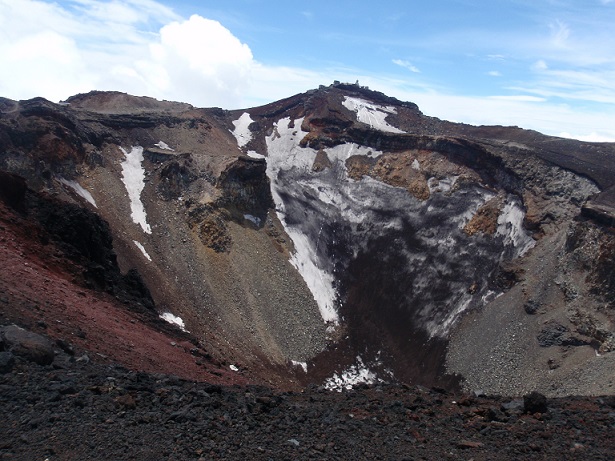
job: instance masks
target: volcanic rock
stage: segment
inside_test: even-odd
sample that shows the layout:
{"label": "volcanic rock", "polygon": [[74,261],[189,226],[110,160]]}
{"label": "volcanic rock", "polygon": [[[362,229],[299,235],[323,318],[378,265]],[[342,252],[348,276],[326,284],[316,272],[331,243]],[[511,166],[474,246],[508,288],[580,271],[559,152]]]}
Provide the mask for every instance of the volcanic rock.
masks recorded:
{"label": "volcanic rock", "polygon": [[[37,334],[14,325],[11,325],[0,328],[0,337],[7,350],[14,355],[23,359],[42,365],[48,365],[52,363],[54,359],[54,351],[50,342],[45,338]],[[7,357],[7,367],[10,362],[10,357]]]}
{"label": "volcanic rock", "polygon": [[547,398],[543,395],[537,392],[532,392],[532,393],[525,395],[523,399],[523,404],[524,412],[529,413],[546,413],[548,410],[548,403]]}

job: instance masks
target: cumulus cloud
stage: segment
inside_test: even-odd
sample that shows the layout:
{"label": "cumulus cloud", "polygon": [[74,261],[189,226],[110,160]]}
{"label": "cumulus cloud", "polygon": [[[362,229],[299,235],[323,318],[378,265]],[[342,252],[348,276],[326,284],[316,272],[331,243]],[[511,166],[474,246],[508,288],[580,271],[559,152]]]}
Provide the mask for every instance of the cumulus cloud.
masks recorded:
{"label": "cumulus cloud", "polygon": [[93,89],[125,91],[129,93],[190,102],[199,105],[231,107],[242,105],[242,96],[250,84],[251,69],[256,65],[250,49],[218,22],[195,15],[186,20],[179,17],[170,9],[150,0],[128,0],[122,1],[76,0],[72,8],[35,0],[0,0],[0,26],[4,29],[0,36],[0,95],[18,99],[42,96],[52,100],[60,100],[78,92],[85,92]]}
{"label": "cumulus cloud", "polygon": [[[171,98],[188,101],[199,99],[212,105],[226,106],[239,104],[249,82],[251,71],[255,64],[251,50],[218,22],[194,15],[185,21],[172,23],[163,27],[160,31],[158,40],[150,45],[150,55],[141,62],[137,71],[154,88],[158,87],[161,92]],[[202,96],[195,95],[194,91],[203,92]]]}

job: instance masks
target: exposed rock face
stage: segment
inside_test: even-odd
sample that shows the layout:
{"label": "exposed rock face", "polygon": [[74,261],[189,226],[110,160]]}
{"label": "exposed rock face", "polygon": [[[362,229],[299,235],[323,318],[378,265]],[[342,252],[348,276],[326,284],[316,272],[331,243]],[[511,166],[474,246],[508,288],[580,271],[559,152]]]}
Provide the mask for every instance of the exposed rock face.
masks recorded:
{"label": "exposed rock face", "polygon": [[[86,268],[85,279],[96,289],[132,295],[124,301],[181,317],[190,333],[210,344],[213,358],[249,370],[259,379],[291,386],[310,382],[334,387],[348,380],[375,382],[398,380],[519,394],[535,389],[552,394],[547,360],[557,363],[556,380],[568,392],[613,392],[606,377],[595,385],[573,384],[572,366],[595,367],[596,352],[609,361],[614,344],[612,303],[615,298],[613,224],[615,173],[615,145],[562,140],[515,128],[465,126],[423,116],[417,107],[355,85],[337,84],[247,111],[221,111],[115,93],[96,92],[71,98],[65,106],[39,99],[18,102],[3,100],[0,127],[0,194],[5,202],[36,220]],[[518,370],[518,381],[498,377]],[[564,330],[544,330],[550,320]],[[573,355],[562,349],[575,346]]]}

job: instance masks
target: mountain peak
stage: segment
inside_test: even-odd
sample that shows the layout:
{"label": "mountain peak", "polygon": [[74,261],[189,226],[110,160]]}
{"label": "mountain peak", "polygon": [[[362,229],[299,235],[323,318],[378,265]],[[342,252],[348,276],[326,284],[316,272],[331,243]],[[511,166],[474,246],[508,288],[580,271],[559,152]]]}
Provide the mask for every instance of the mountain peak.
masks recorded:
{"label": "mountain peak", "polygon": [[126,93],[115,91],[89,91],[91,92],[75,95],[70,97],[63,103],[70,104],[72,108],[87,110],[92,112],[121,114],[145,112],[160,112],[175,113],[193,109],[192,105],[186,103],[167,101],[166,100],[160,101],[151,97],[130,95]]}

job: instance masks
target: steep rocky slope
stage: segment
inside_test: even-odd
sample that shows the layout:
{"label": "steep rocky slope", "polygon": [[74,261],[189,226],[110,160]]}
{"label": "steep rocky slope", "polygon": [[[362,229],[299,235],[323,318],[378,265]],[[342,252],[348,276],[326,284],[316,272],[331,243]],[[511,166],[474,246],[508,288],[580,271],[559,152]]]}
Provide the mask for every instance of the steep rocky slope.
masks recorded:
{"label": "steep rocky slope", "polygon": [[[551,395],[613,393],[614,303],[615,145],[557,139],[517,128],[466,126],[424,116],[416,106],[355,85],[334,84],[261,107],[239,111],[194,108],[188,105],[112,93],[93,92],[57,105],[44,100],[0,101],[0,165],[5,217],[36,223],[53,240],[68,242],[77,249],[92,225],[105,227],[114,253],[80,255],[80,283],[95,295],[103,291],[131,306],[164,315],[187,329],[212,364],[237,369],[236,377],[295,389],[312,382],[333,389],[359,382],[402,382],[455,387],[512,395],[538,390]],[[93,222],[70,232],[40,210],[39,200],[52,201]],[[5,306],[15,305],[24,289],[11,289],[12,282],[5,273],[1,287]],[[50,324],[44,312],[24,311],[24,316]],[[19,321],[9,307],[3,307],[6,320]]]}

